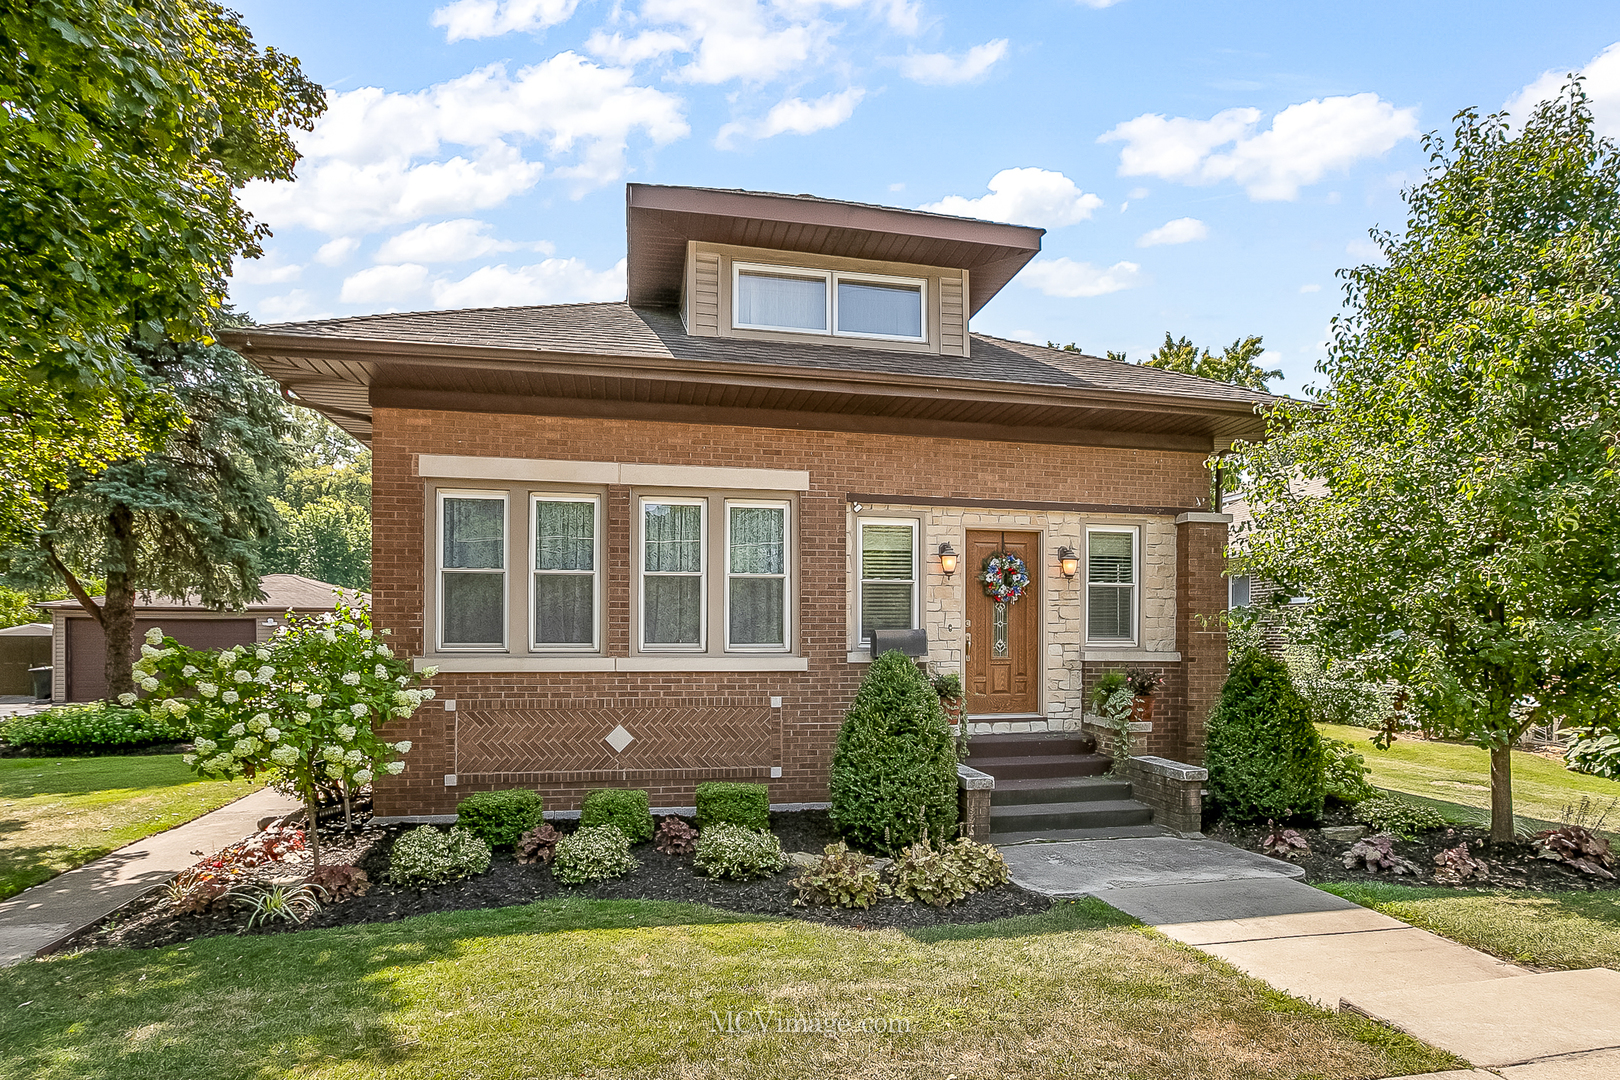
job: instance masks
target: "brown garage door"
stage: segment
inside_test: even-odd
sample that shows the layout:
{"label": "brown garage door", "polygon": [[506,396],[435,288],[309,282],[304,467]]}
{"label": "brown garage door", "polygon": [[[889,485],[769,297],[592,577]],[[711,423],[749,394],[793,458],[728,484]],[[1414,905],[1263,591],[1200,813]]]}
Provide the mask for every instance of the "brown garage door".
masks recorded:
{"label": "brown garage door", "polygon": [[[68,619],[66,623],[67,700],[76,702],[101,700],[106,697],[105,662],[105,639],[99,624],[87,617]],[[156,625],[181,644],[197,649],[218,649],[255,642],[255,621],[250,618],[224,618],[220,619],[137,619],[135,625],[135,647],[137,651],[147,630]]]}

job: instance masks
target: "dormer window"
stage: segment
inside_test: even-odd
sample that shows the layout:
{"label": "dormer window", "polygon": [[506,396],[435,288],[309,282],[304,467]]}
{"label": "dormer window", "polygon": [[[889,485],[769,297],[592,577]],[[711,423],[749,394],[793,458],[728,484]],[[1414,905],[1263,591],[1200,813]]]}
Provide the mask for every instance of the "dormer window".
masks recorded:
{"label": "dormer window", "polygon": [[739,329],[789,331],[925,343],[926,284],[925,280],[836,271],[825,271],[733,262],[734,327]]}

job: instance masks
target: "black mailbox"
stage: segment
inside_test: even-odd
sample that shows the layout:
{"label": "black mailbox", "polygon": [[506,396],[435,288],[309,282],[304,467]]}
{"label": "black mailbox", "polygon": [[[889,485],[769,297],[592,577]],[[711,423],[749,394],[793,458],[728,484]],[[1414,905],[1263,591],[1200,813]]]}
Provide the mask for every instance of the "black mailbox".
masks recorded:
{"label": "black mailbox", "polygon": [[928,651],[927,633],[922,628],[913,630],[873,630],[872,635],[872,654],[874,658],[891,650],[899,650],[906,656],[914,658],[926,656]]}

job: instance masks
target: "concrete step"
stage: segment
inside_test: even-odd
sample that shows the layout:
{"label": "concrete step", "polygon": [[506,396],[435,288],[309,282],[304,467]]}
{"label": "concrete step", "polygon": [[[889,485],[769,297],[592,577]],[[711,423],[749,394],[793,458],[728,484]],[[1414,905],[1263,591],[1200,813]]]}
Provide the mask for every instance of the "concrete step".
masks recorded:
{"label": "concrete step", "polygon": [[1112,763],[1112,759],[1104,755],[1089,753],[1038,754],[1011,756],[984,756],[974,753],[966,763],[971,767],[994,776],[999,786],[1004,781],[1021,779],[1096,776],[1106,772]]}
{"label": "concrete step", "polygon": [[993,841],[998,832],[1022,832],[1036,830],[1062,830],[1151,824],[1153,814],[1150,807],[1131,799],[1096,800],[991,806],[990,829]]}
{"label": "concrete step", "polygon": [[1023,756],[1043,754],[1094,754],[1097,749],[1096,739],[1089,734],[1076,732],[986,735],[972,735],[969,739],[970,763],[973,758]]}
{"label": "concrete step", "polygon": [[992,806],[1017,805],[1050,802],[1070,802],[1131,799],[1131,784],[1127,781],[1099,775],[1083,776],[1045,777],[998,780],[991,799]]}
{"label": "concrete step", "polygon": [[1017,844],[1051,843],[1078,841],[1131,839],[1168,836],[1175,835],[1163,826],[1149,825],[1120,826],[1096,828],[1031,830],[996,833],[992,835],[992,842],[999,848]]}

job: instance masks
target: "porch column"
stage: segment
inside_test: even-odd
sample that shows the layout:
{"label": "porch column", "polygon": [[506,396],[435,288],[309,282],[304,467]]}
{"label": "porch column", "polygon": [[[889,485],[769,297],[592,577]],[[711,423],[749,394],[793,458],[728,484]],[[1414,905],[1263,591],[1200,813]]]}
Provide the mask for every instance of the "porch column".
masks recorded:
{"label": "porch column", "polygon": [[1181,761],[1193,764],[1203,764],[1207,718],[1219,697],[1227,671],[1227,640],[1222,616],[1227,608],[1227,582],[1223,575],[1224,559],[1230,515],[1210,512],[1189,512],[1177,516],[1177,648],[1181,655],[1186,682],[1186,707]]}

